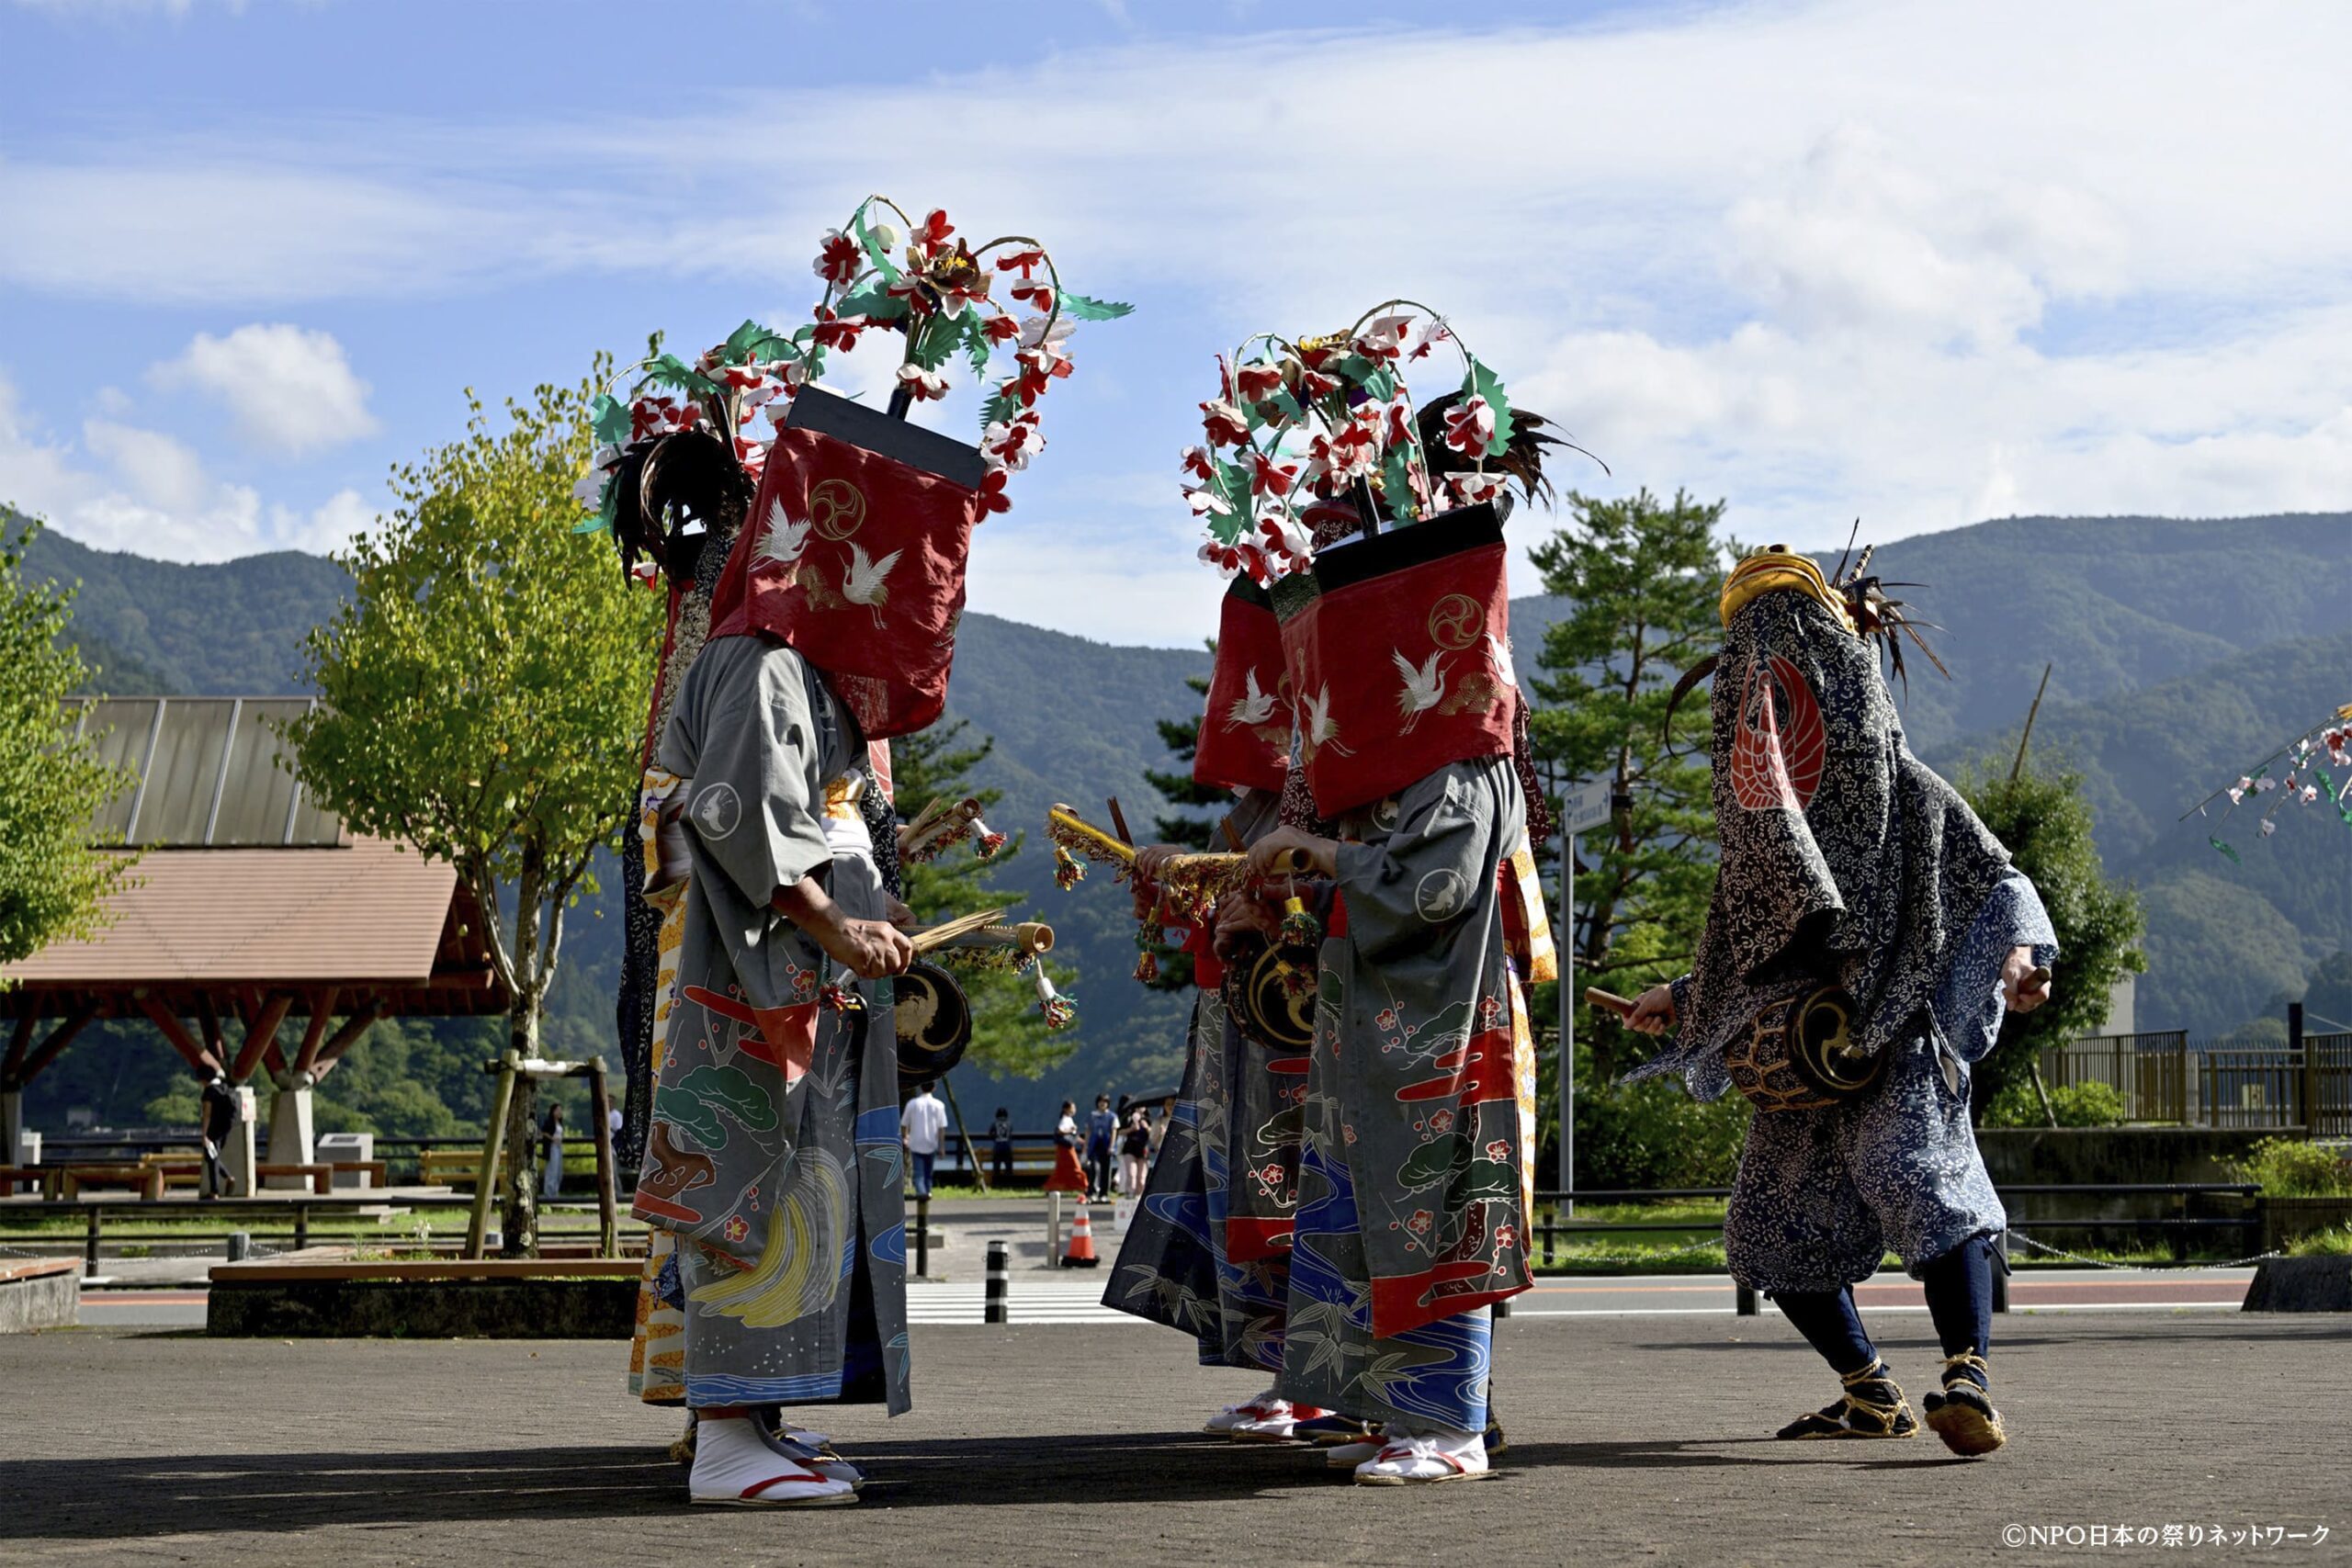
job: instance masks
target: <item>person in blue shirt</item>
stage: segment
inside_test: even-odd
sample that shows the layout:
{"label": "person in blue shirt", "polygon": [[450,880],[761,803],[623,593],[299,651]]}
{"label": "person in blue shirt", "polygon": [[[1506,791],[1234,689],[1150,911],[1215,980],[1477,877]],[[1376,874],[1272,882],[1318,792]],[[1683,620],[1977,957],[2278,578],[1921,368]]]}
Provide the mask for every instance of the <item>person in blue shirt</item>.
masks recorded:
{"label": "person in blue shirt", "polygon": [[1107,1201],[1111,1195],[1113,1146],[1118,1124],[1109,1093],[1098,1094],[1086,1126],[1085,1161],[1091,1197],[1095,1201]]}

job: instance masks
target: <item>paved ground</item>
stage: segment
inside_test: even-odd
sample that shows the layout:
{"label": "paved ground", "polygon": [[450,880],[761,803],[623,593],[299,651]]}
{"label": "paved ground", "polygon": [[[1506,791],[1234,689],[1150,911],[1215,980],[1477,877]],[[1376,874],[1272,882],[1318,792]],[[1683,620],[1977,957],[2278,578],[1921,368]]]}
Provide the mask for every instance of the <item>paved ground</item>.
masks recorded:
{"label": "paved ground", "polygon": [[[1517,1315],[1502,1326],[1497,1363],[1514,1450],[1489,1482],[1407,1492],[1354,1489],[1306,1466],[1304,1454],[1217,1444],[1186,1430],[1209,1409],[1255,1392],[1238,1373],[1193,1368],[1173,1336],[1111,1326],[917,1327],[918,1411],[894,1423],[865,1409],[826,1412],[824,1422],[875,1477],[858,1507],[779,1516],[684,1508],[679,1472],[660,1456],[676,1419],[622,1400],[616,1345],[554,1342],[243,1342],[94,1329],[0,1340],[0,1562],[383,1563],[488,1560],[723,1563],[1380,1562],[1956,1562],[2000,1559],[2007,1526],[2131,1525],[2332,1531],[2331,1540],[2222,1551],[2076,1551],[2101,1560],[2352,1559],[2342,1414],[2352,1401],[2352,1318],[2254,1318],[2207,1312],[2027,1314],[2007,1320],[1996,1362],[2017,1442],[1989,1461],[1960,1463],[1928,1438],[1899,1444],[1774,1444],[1764,1434],[1826,1392],[1823,1370],[1778,1318]],[[1887,1314],[1881,1338],[1916,1393],[1934,1363],[1923,1317]]]}
{"label": "paved ground", "polygon": [[[2018,1309],[2099,1311],[2188,1308],[2230,1313],[2242,1303],[2253,1269],[2180,1270],[2036,1270],[2011,1280],[2012,1303]],[[1513,1303],[1516,1315],[1540,1317],[1627,1313],[1646,1315],[1731,1315],[1735,1307],[1735,1289],[1724,1275],[1548,1278]],[[1013,1321],[1022,1326],[1105,1324],[1148,1329],[1149,1324],[1100,1305],[1107,1273],[1015,1270],[1010,1285]],[[206,1320],[206,1292],[200,1289],[123,1287],[85,1291],[81,1310],[83,1325],[98,1327],[198,1327]],[[985,1316],[983,1282],[960,1274],[942,1280],[910,1282],[910,1314],[915,1325],[979,1325]],[[1924,1300],[1917,1285],[1894,1273],[1860,1286],[1861,1304],[1873,1313],[1924,1313]]]}

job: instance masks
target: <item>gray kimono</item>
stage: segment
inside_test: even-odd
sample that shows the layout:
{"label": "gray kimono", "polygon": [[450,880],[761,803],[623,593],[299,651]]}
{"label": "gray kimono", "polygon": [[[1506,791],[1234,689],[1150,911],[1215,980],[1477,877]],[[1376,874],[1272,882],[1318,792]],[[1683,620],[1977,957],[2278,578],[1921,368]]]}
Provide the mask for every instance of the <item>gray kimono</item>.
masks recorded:
{"label": "gray kimono", "polygon": [[1363,1419],[1476,1432],[1485,1427],[1491,1340],[1489,1305],[1530,1286],[1525,1224],[1532,1149],[1533,1054],[1510,959],[1503,905],[1507,861],[1525,834],[1523,800],[1510,758],[1453,762],[1342,823],[1332,930],[1322,949],[1316,1025],[1305,1102],[1305,1144],[1294,1230],[1281,1396]]}
{"label": "gray kimono", "polygon": [[910,1404],[904,1290],[904,1210],[889,983],[854,983],[772,905],[779,890],[814,875],[850,916],[880,919],[886,908],[860,805],[866,750],[852,718],[814,668],[791,649],[754,635],[712,640],[688,674],[661,745],[659,766],[681,778],[692,864],[676,987],[653,1102],[652,1128],[635,1208],[639,1216],[676,1234],[675,1279],[662,1280],[662,1296],[684,1312],[684,1383],[689,1405],[882,1401],[896,1415]]}

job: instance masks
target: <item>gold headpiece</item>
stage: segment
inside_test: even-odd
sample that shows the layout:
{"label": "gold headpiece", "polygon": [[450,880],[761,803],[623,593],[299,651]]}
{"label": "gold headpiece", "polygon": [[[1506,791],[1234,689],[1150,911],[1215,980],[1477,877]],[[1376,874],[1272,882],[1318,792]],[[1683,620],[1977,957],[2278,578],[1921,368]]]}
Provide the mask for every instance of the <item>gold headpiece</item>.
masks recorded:
{"label": "gold headpiece", "polygon": [[1849,633],[1858,630],[1847,597],[1831,586],[1816,561],[1775,544],[1755,551],[1744,558],[1726,578],[1720,599],[1721,616],[1726,629],[1738,611],[1765,593],[1779,591],[1800,591],[1829,609]]}

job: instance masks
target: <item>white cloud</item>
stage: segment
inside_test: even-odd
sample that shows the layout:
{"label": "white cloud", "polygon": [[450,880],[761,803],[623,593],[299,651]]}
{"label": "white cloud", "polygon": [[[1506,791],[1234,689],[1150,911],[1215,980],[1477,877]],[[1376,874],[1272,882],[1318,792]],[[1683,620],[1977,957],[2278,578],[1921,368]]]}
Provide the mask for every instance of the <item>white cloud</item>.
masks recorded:
{"label": "white cloud", "polygon": [[340,491],[312,511],[264,502],[254,489],[212,476],[196,452],[165,434],[97,417],[84,422],[79,446],[51,435],[25,412],[14,384],[0,375],[0,502],[45,519],[76,540],[96,547],[185,561],[218,561],[273,549],[298,548],[315,552],[334,548],[374,522],[372,509],[355,491]]}
{"label": "white cloud", "polygon": [[[1558,418],[1616,469],[1564,468],[1577,486],[1724,494],[1743,536],[1821,540],[1858,513],[1879,538],[2008,512],[2245,513],[2352,502],[2344,365],[2352,362],[2352,204],[2312,197],[2340,188],[2352,107],[2335,78],[2352,50],[2352,9],[2160,0],[2119,16],[2105,7],[1788,2],[1636,10],[1587,28],[1158,38],[955,75],[910,68],[899,82],[708,96],[674,113],[470,123],[350,115],[196,136],[76,140],[0,163],[0,288],[152,303],[390,301],[560,277],[650,298],[648,280],[718,281],[797,310],[813,235],[876,186],[1046,236],[1079,287],[1137,299],[1137,317],[1081,334],[1079,377],[1047,406],[1051,447],[996,528],[1087,543],[1008,557],[984,533],[974,603],[1101,636],[1189,642],[1205,620],[1171,471],[1216,349],[1259,327],[1312,327],[1396,292],[1443,305],[1526,404]],[[369,417],[365,388],[342,400],[255,394],[240,427],[292,449],[326,445]],[[1018,127],[1017,157],[943,164],[941,127]],[[157,451],[113,463],[106,485],[133,500],[186,481]],[[1165,463],[1142,498],[1102,503],[1087,490]],[[0,453],[37,478],[62,459],[47,449]],[[1268,93],[1263,62],[1312,59]],[[844,126],[857,138],[856,186],[840,168]],[[844,369],[878,392],[872,349]],[[1442,106],[1476,102],[1475,137]],[[263,508],[256,530],[299,525]]]}
{"label": "white cloud", "polygon": [[150,368],[149,379],[162,389],[196,389],[221,401],[232,414],[239,436],[250,446],[291,457],[327,448],[375,433],[379,424],[367,407],[370,387],[353,373],[341,344],[331,333],[289,325],[255,323],[240,327],[220,338],[199,333],[180,356]]}

